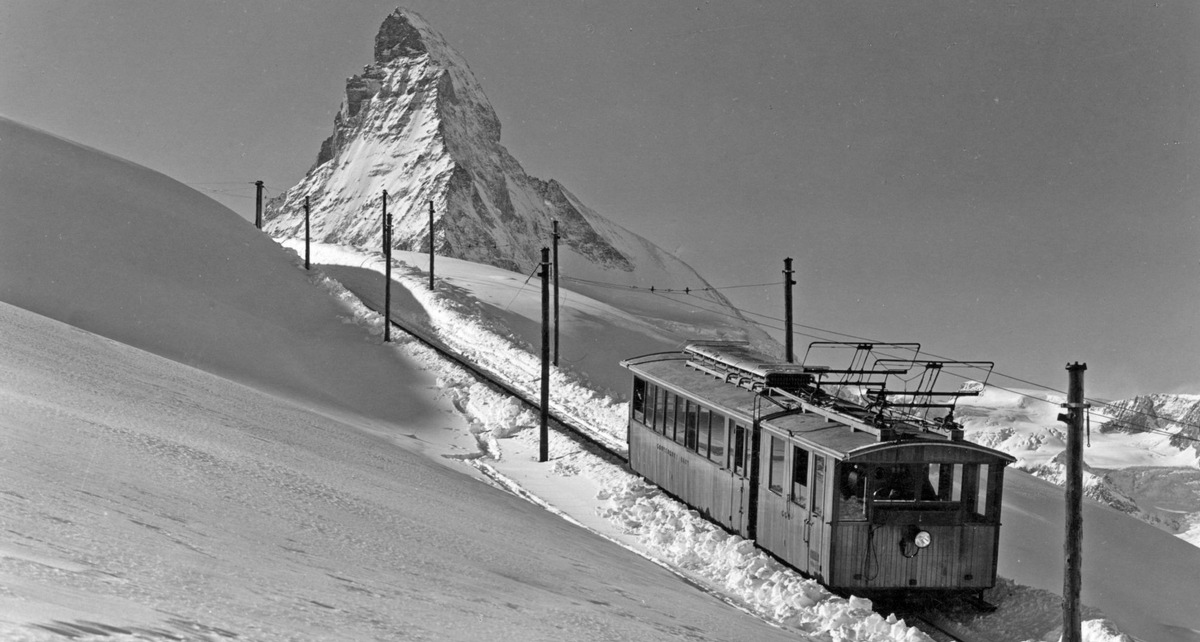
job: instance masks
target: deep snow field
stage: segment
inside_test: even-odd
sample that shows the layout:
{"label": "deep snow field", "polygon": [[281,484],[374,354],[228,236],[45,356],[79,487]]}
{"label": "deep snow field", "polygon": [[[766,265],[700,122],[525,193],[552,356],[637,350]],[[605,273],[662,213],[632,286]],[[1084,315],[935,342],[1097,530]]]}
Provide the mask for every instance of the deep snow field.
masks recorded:
{"label": "deep snow field", "polygon": [[[900,621],[874,613],[865,600],[837,598],[658,493],[614,462],[554,433],[549,463],[535,462],[536,415],[396,332],[394,344],[382,343],[382,318],[362,305],[382,300],[380,258],[349,248],[319,247],[315,271],[218,204],[157,173],[0,119],[0,428],[0,635],[5,639],[504,639],[923,640],[926,635]],[[1109,509],[1089,503],[1085,540],[1085,595],[1088,641],[1129,640],[1118,628],[1145,640],[1200,640],[1194,593],[1200,570],[1199,549]],[[536,390],[537,283],[491,267],[439,259],[439,291],[427,292],[423,257],[398,255],[393,293],[394,314],[437,335],[518,386]],[[556,404],[619,446],[625,419],[619,358],[676,347],[691,333],[736,331],[730,318],[671,303],[630,315],[618,301],[566,291],[562,368],[552,380]],[[1060,559],[1061,499],[1056,488],[1018,473],[1009,473],[1000,574],[1011,577],[989,596],[1001,609],[991,616],[959,616],[960,625],[996,640],[1057,640],[1058,601],[1051,593]]]}

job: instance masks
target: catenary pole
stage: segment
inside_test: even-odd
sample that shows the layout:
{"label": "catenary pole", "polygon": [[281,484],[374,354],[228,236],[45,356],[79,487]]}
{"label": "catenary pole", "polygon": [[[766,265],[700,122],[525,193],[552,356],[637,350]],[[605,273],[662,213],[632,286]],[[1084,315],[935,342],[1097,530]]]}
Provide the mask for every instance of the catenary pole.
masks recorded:
{"label": "catenary pole", "polygon": [[546,462],[548,458],[548,422],[550,359],[549,351],[550,347],[549,334],[549,249],[544,247],[541,251],[542,305],[542,349],[539,444],[539,462]]}
{"label": "catenary pole", "polygon": [[306,194],[304,203],[305,217],[305,266],[306,270],[311,270],[310,255],[310,243],[311,239],[310,228],[310,198]]}
{"label": "catenary pole", "polygon": [[558,244],[560,237],[558,231],[558,221],[554,219],[552,236],[553,242],[553,304],[554,314],[553,325],[554,329],[553,352],[553,365],[558,367],[559,359],[559,317],[560,312],[559,297],[559,263]]}
{"label": "catenary pole", "polygon": [[1083,529],[1082,506],[1083,489],[1082,470],[1082,449],[1083,429],[1086,412],[1089,405],[1084,402],[1083,380],[1087,365],[1077,363],[1067,365],[1069,380],[1067,403],[1063,404],[1068,412],[1058,415],[1058,420],[1068,423],[1066,487],[1066,515],[1064,553],[1063,626],[1062,642],[1082,642],[1080,593],[1081,589],[1081,554]]}
{"label": "catenary pole", "polygon": [[384,189],[382,198],[383,212],[383,250],[385,261],[385,295],[384,312],[385,342],[390,342],[390,310],[391,272],[391,238],[392,228],[390,215],[387,208],[388,192]]}
{"label": "catenary pole", "polygon": [[260,180],[255,181],[256,191],[256,211],[255,224],[257,229],[261,230],[263,224],[262,211],[264,182]]}
{"label": "catenary pole", "polygon": [[434,263],[435,259],[435,235],[434,237],[435,228],[434,217],[435,213],[433,201],[429,199],[428,203],[429,215],[429,237],[430,241],[429,254],[429,290],[435,290]]}
{"label": "catenary pole", "polygon": [[786,363],[794,363],[793,311],[792,292],[792,286],[796,283],[793,279],[792,258],[789,257],[784,259],[784,268],[783,272],[785,280],[784,305],[785,307],[785,331]]}

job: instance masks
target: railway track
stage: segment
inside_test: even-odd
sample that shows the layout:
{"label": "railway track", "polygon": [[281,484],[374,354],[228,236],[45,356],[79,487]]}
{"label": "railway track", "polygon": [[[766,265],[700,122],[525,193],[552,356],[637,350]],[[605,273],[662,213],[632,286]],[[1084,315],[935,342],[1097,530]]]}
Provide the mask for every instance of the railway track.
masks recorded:
{"label": "railway track", "polygon": [[[468,359],[437,338],[403,320],[391,317],[391,325],[407,334],[445,358],[469,371],[472,375],[518,400],[531,409],[540,411],[540,403],[527,392],[513,386],[502,379],[499,375]],[[547,413],[556,426],[585,441],[589,444],[622,461],[627,461],[627,453],[614,448],[612,444],[597,436],[596,432],[582,426],[580,422],[552,408]],[[382,315],[381,307],[371,293],[362,292],[359,288],[342,285],[362,301],[362,305]]]}
{"label": "railway track", "polygon": [[[474,376],[519,401],[534,410],[540,411],[540,404],[530,394],[511,385],[502,379],[500,375],[472,361],[437,338],[401,319],[390,318],[392,325],[445,358],[465,369]],[[896,615],[910,622],[917,622],[919,627],[938,642],[996,642],[963,628],[935,611],[906,611],[901,609],[895,611]],[[617,461],[628,462],[628,453],[617,450],[604,440],[597,437],[595,431],[588,429],[575,420],[552,409],[547,413],[557,427],[592,446]],[[365,307],[382,315],[381,307],[372,293],[363,292],[360,288],[342,285],[360,300]],[[510,489],[515,494],[535,503],[541,503],[531,496]],[[724,596],[714,595],[724,601],[729,602]],[[701,590],[710,591],[697,585]]]}

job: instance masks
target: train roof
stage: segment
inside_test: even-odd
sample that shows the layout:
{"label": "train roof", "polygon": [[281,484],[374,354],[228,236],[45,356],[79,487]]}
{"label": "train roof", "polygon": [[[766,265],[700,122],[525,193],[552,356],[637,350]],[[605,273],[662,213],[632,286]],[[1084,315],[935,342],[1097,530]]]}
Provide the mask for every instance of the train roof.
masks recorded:
{"label": "train roof", "polygon": [[[977,451],[1011,462],[1016,460],[1007,454],[969,442],[954,440],[942,434],[918,430],[886,434],[866,424],[862,417],[846,412],[812,405],[791,394],[774,395],[770,388],[724,378],[693,357],[697,354],[712,356],[739,361],[768,374],[777,365],[790,373],[797,372],[797,367],[789,364],[770,364],[769,358],[743,344],[712,344],[699,351],[691,344],[686,351],[651,354],[624,360],[621,365],[649,380],[665,384],[705,401],[736,420],[751,424],[757,414],[761,424],[769,429],[801,439],[828,451],[849,457],[918,444],[943,445]],[[732,355],[723,350],[732,346]]]}
{"label": "train roof", "polygon": [[652,354],[622,361],[622,365],[631,370],[687,391],[692,395],[709,400],[713,404],[747,422],[753,421],[756,394],[750,390],[729,384],[705,372],[687,366],[688,356],[682,352]]}

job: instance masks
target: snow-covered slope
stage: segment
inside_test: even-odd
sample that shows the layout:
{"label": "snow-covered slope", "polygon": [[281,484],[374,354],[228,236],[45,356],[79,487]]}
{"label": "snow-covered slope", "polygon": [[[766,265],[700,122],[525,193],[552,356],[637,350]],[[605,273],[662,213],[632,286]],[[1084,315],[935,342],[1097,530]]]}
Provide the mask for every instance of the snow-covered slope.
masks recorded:
{"label": "snow-covered slope", "polygon": [[355,328],[335,321],[345,310],[312,288],[307,276],[295,269],[295,259],[228,209],[180,183],[148,169],[0,118],[0,300],[210,372],[320,406],[376,418],[426,414],[430,406],[418,395],[398,394],[383,383],[409,376],[411,369],[400,359],[379,359]]}
{"label": "snow-covered slope", "polygon": [[[500,143],[501,124],[466,62],[416,13],[399,8],[385,19],[375,39],[375,60],[347,81],[346,98],[335,120],[334,134],[322,144],[316,163],[304,180],[267,204],[265,230],[277,237],[304,239],[304,198],[308,197],[312,214],[312,237],[318,241],[365,249],[379,249],[382,241],[382,194],[387,189],[389,210],[394,220],[393,248],[428,252],[430,202],[436,223],[435,246],[438,254],[497,266],[529,275],[541,259],[541,249],[551,244],[552,221],[559,221],[561,277],[602,300],[614,287],[629,286],[687,291],[692,302],[719,309],[728,317],[731,334],[747,335],[743,318],[694,269],[642,237],[607,220],[556,182],[531,177]],[[761,345],[770,344],[763,333],[751,330],[751,338]],[[662,305],[650,305],[642,313],[658,312]]]}

